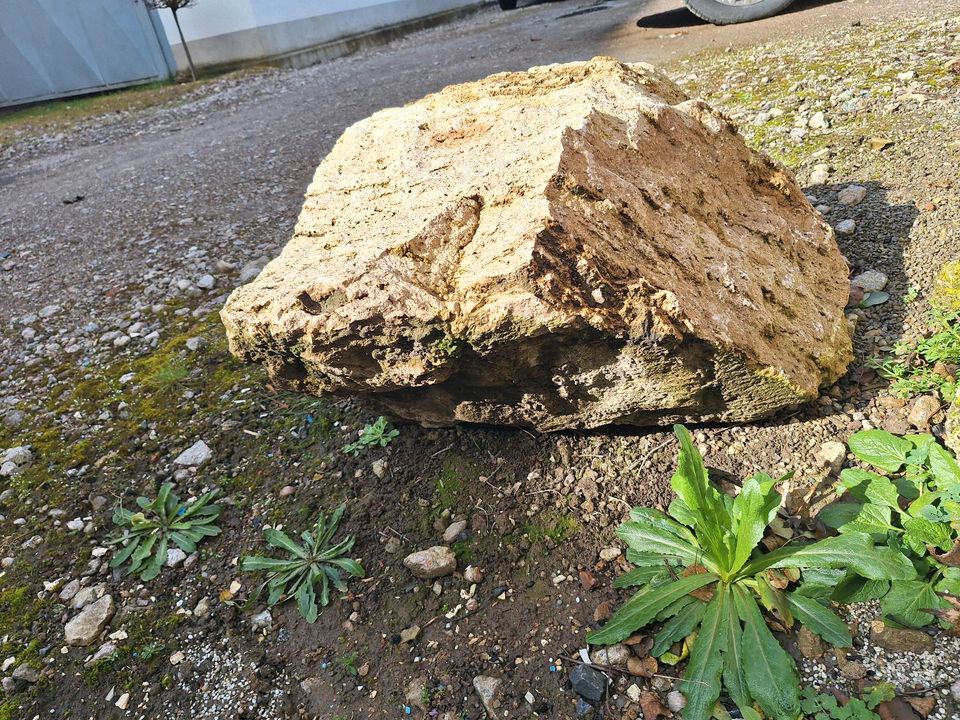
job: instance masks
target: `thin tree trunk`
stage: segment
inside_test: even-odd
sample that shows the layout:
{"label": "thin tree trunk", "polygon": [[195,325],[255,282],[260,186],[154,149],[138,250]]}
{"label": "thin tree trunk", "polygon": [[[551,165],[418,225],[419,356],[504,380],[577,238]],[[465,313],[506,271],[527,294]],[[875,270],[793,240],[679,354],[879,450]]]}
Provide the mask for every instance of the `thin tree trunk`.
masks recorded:
{"label": "thin tree trunk", "polygon": [[194,66],[187,43],[184,38],[176,10],[172,9],[173,15],[180,39],[186,55],[191,75],[192,81],[196,82],[196,74]]}

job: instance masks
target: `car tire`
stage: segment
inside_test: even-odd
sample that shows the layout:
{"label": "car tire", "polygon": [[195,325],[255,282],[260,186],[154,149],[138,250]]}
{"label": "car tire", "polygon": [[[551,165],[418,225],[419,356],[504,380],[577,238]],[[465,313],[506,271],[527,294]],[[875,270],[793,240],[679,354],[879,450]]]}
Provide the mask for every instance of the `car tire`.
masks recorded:
{"label": "car tire", "polygon": [[498,0],[500,8],[503,10],[511,10],[516,8],[518,0]]}
{"label": "car tire", "polygon": [[723,25],[750,21],[768,17],[781,11],[791,4],[794,0],[761,0],[748,4],[734,4],[717,0],[685,0],[688,7],[693,13],[702,19],[716,25]]}

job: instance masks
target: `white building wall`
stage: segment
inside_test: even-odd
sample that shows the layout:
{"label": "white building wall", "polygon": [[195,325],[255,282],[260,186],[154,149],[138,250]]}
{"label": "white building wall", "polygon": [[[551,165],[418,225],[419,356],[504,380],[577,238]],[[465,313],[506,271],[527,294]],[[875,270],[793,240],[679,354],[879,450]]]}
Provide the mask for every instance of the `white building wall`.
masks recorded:
{"label": "white building wall", "polygon": [[[196,65],[228,63],[285,55],[444,13],[483,4],[490,0],[198,0],[197,4],[178,13],[182,30]],[[172,14],[164,10],[159,13],[179,67],[183,70],[186,61]]]}

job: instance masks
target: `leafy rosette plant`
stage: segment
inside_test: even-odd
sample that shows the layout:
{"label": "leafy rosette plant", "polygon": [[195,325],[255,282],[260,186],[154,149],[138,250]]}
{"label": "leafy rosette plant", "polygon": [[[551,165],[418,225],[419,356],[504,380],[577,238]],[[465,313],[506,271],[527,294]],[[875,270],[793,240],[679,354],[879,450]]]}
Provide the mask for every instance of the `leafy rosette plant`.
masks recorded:
{"label": "leafy rosette plant", "polygon": [[856,432],[849,440],[850,449],[858,459],[879,472],[856,468],[843,469],[837,490],[844,496],[842,501],[824,508],[818,516],[827,526],[837,529],[841,534],[869,534],[875,542],[886,544],[906,556],[917,569],[919,577],[913,579],[857,585],[848,582],[838,585],[831,596],[844,600],[843,594],[852,590],[858,593],[857,599],[879,598],[887,622],[918,628],[934,621],[934,614],[947,606],[938,593],[960,594],[960,467],[955,458],[930,435],[897,436],[882,430]]}
{"label": "leafy rosette plant", "polygon": [[341,592],[346,592],[348,586],[342,576],[363,578],[365,573],[360,563],[346,556],[356,542],[354,536],[348,536],[337,542],[333,540],[345,510],[345,504],[340,504],[328,519],[322,511],[313,528],[299,534],[304,543],[298,543],[279,529],[271,528],[264,530],[265,542],[271,547],[286,553],[286,558],[255,556],[242,557],[239,568],[245,572],[265,572],[266,580],[252,594],[249,603],[255,603],[264,589],[268,591],[267,605],[270,607],[295,598],[300,615],[310,623],[314,623],[319,615],[318,601],[320,607],[326,607],[330,601],[330,586]]}
{"label": "leafy rosette plant", "polygon": [[166,561],[168,548],[175,545],[188,554],[193,553],[204,538],[219,535],[220,529],[215,523],[221,512],[221,507],[210,502],[217,496],[217,491],[208,492],[192,502],[181,503],[179,497],[172,492],[173,484],[164,483],[153,501],[141,496],[135,500],[141,511],[133,512],[118,505],[113,513],[113,521],[121,530],[107,542],[114,544],[123,544],[122,549],[113,556],[109,566],[116,568],[129,561],[128,573],[139,574],[142,581],[149,581],[158,576]]}
{"label": "leafy rosette plant", "polygon": [[359,456],[363,452],[372,447],[386,447],[401,433],[389,423],[384,416],[379,416],[373,424],[366,424],[361,431],[356,441],[343,446],[342,451],[355,457]]}
{"label": "leafy rosette plant", "polygon": [[679,688],[686,698],[684,720],[707,720],[713,713],[723,691],[747,720],[765,717],[777,720],[796,720],[801,714],[798,676],[794,663],[768,627],[765,611],[781,630],[788,630],[798,621],[835,647],[852,645],[847,625],[821,600],[790,589],[809,571],[835,568],[870,580],[913,579],[916,571],[904,556],[886,547],[876,547],[867,533],[850,533],[807,543],[789,543],[768,553],[760,544],[781,503],[775,479],[761,473],[748,478],[735,498],[711,485],[701,456],[683,425],[674,428],[680,444],[678,468],[670,482],[676,495],[666,514],[652,508],[634,508],[617,533],[628,546],[626,558],[637,567],[618,578],[615,587],[641,586],[601,629],[586,635],[591,644],[615,644],[653,623],[663,623],[655,633],[654,656],[664,654],[674,643],[685,641],[689,646],[689,660]]}

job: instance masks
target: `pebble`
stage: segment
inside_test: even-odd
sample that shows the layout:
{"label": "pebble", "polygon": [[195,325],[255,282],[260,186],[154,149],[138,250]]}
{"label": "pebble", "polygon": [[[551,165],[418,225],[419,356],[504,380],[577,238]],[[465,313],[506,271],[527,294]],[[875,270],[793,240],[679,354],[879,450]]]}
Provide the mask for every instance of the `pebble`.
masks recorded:
{"label": "pebble", "polygon": [[600,648],[592,652],[591,658],[595,664],[609,667],[622,668],[627,666],[629,660],[633,657],[628,647],[621,643]]}
{"label": "pebble", "polygon": [[606,562],[611,562],[619,558],[622,552],[619,547],[611,546],[600,549],[599,558]]}
{"label": "pebble", "polygon": [[868,292],[875,292],[883,290],[886,286],[888,282],[888,276],[880,271],[870,269],[857,275],[851,279],[851,285],[859,287]]}
{"label": "pebble", "polygon": [[915,400],[907,417],[907,421],[912,425],[919,430],[924,431],[928,430],[931,418],[939,412],[941,406],[939,400],[935,397],[931,395],[922,395]]}
{"label": "pebble", "polygon": [[115,612],[115,606],[112,596],[107,594],[91,604],[84,607],[82,611],[65,625],[65,638],[68,645],[75,646],[87,646],[96,640],[108,624]]}
{"label": "pebble", "polygon": [[931,636],[920,630],[905,628],[896,628],[889,626],[881,620],[875,620],[870,625],[870,640],[873,644],[891,651],[899,653],[907,652],[916,654],[935,651],[935,643]]}
{"label": "pebble", "polygon": [[33,684],[38,682],[40,678],[39,672],[34,668],[25,664],[21,664],[13,671],[12,676],[14,680]]}
{"label": "pebble", "polygon": [[829,127],[829,123],[824,113],[819,111],[811,116],[807,123],[807,126],[812,129],[824,129]]}
{"label": "pebble", "polygon": [[10,429],[15,429],[21,426],[25,420],[25,416],[23,412],[19,410],[12,410],[4,415],[3,424]]}
{"label": "pebble", "polygon": [[581,664],[574,667],[569,676],[571,687],[580,697],[593,702],[600,702],[605,694],[608,682],[606,675],[588,665]]}
{"label": "pebble", "polygon": [[177,547],[167,549],[165,565],[171,568],[176,567],[186,560],[187,555],[183,550]]}
{"label": "pebble", "polygon": [[484,577],[483,571],[479,568],[470,564],[464,571],[464,579],[469,583],[474,584],[478,584],[482,582]]}
{"label": "pebble", "polygon": [[115,704],[116,707],[124,711],[128,706],[130,698],[130,693],[123,693],[118,699]]}
{"label": "pebble", "polygon": [[821,185],[825,184],[829,181],[830,173],[830,166],[825,164],[819,164],[814,166],[813,170],[811,173],[809,181],[811,185]]}
{"label": "pebble", "polygon": [[249,282],[257,277],[269,261],[269,258],[262,256],[245,264],[242,268],[239,275],[239,280],[240,284]]}
{"label": "pebble", "polygon": [[460,537],[467,527],[467,520],[459,520],[450,524],[443,533],[443,541],[446,543],[453,543]]}
{"label": "pebble", "polygon": [[855,232],[856,226],[856,222],[852,219],[844,219],[837,223],[835,230],[837,234],[844,236],[851,235]]}
{"label": "pebble", "polygon": [[197,603],[193,611],[194,616],[202,619],[210,615],[210,602],[208,598],[202,597]]}
{"label": "pebble", "polygon": [[105,591],[105,585],[97,585],[80,589],[74,595],[70,602],[71,607],[78,610],[83,608],[95,601],[103,595]]}
{"label": "pebble", "polygon": [[675,690],[668,693],[666,699],[668,708],[675,713],[680,713],[686,705],[686,699],[681,692]]}
{"label": "pebble", "polygon": [[202,439],[197,441],[191,446],[179,454],[173,464],[184,467],[199,467],[211,459],[213,455],[212,451]]}
{"label": "pebble", "polygon": [[455,571],[457,564],[456,557],[452,550],[445,546],[435,546],[424,550],[412,553],[403,559],[404,566],[416,577],[422,579],[432,579],[449,575]]}
{"label": "pebble", "polygon": [[80,588],[80,583],[79,579],[73,579],[62,588],[58,596],[61,601],[68,602],[76,595]]}
{"label": "pebble", "polygon": [[798,648],[801,654],[806,658],[814,659],[822,656],[824,652],[824,644],[820,637],[813,633],[805,626],[801,626],[797,634],[797,638]]}
{"label": "pebble", "polygon": [[206,290],[210,290],[214,288],[216,284],[216,280],[214,276],[210,274],[203,274],[196,282],[196,286],[201,289]]}
{"label": "pebble", "polygon": [[18,475],[33,464],[34,458],[31,449],[27,446],[19,446],[7,449],[0,459],[0,477],[12,477]]}
{"label": "pebble", "polygon": [[846,447],[843,443],[835,441],[829,441],[822,444],[820,448],[816,454],[816,458],[824,468],[829,468],[833,474],[839,473],[846,458]]}
{"label": "pebble", "polygon": [[864,186],[858,185],[851,185],[842,189],[838,194],[838,202],[842,205],[851,206],[858,205],[866,198],[867,190]]}
{"label": "pebble", "polygon": [[403,644],[415,641],[419,636],[421,632],[421,629],[419,625],[413,625],[400,631],[400,635],[401,643]]}
{"label": "pebble", "polygon": [[383,479],[386,475],[388,467],[388,462],[386,458],[377,458],[371,465],[371,469],[374,475],[379,479]]}
{"label": "pebble", "polygon": [[502,679],[491,676],[479,675],[473,678],[473,686],[483,705],[489,717],[494,718],[498,716],[498,711],[501,704],[499,696],[499,691],[502,684]]}
{"label": "pebble", "polygon": [[251,626],[254,631],[263,630],[269,630],[272,626],[273,620],[272,615],[269,610],[264,610],[250,617],[250,622]]}

